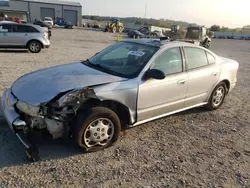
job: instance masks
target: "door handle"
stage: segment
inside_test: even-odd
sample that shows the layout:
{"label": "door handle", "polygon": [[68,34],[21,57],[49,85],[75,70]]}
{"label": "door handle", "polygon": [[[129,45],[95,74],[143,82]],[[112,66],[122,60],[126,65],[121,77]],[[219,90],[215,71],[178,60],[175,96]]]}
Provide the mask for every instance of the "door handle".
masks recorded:
{"label": "door handle", "polygon": [[211,76],[217,76],[217,73],[215,72],[211,74],[213,75]]}
{"label": "door handle", "polygon": [[186,82],[186,80],[180,80],[179,79],[178,84],[185,84]]}

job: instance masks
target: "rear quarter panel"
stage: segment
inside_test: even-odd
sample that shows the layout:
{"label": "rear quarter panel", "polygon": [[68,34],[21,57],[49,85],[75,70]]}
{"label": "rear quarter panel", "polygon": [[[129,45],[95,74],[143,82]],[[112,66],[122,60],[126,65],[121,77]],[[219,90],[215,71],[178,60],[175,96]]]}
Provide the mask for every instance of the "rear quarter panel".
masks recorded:
{"label": "rear quarter panel", "polygon": [[237,61],[230,59],[222,57],[221,56],[221,61],[219,65],[220,65],[221,68],[220,81],[227,80],[230,82],[230,90],[228,91],[231,91],[236,84],[237,80],[237,76],[239,65],[239,63]]}

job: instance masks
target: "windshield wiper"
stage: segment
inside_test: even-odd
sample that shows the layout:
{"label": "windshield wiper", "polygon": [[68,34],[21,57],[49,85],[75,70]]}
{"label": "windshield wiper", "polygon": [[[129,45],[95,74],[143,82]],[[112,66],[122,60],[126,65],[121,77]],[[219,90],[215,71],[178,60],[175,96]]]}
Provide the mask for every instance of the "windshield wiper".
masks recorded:
{"label": "windshield wiper", "polygon": [[91,67],[94,67],[99,69],[108,70],[99,64],[97,64],[91,63],[89,59],[85,59],[87,60],[82,62],[82,63],[87,65]]}

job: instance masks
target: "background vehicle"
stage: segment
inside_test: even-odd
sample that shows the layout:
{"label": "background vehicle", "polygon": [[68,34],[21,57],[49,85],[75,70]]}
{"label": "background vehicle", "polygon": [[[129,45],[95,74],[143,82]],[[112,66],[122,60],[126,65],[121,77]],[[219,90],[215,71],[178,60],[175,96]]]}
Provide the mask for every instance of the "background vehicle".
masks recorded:
{"label": "background vehicle", "polygon": [[205,27],[201,26],[191,26],[187,28],[187,32],[185,37],[185,41],[188,42],[192,43],[197,44],[206,48],[209,49],[211,45],[211,39],[208,35],[207,29]]}
{"label": "background vehicle", "polygon": [[33,24],[35,25],[39,25],[40,27],[44,27],[48,28],[48,34],[49,40],[51,38],[52,34],[52,28],[53,26],[43,21],[39,20],[35,20]]}
{"label": "background vehicle", "polygon": [[106,29],[105,27],[105,32],[108,32],[106,31],[115,33],[117,32],[122,33],[124,28],[123,25],[123,23],[119,21],[121,20],[116,18],[112,18],[114,19],[111,19],[111,22],[107,24]]}
{"label": "background vehicle", "polygon": [[66,21],[64,25],[64,28],[71,29],[73,29],[73,24],[70,22]]}
{"label": "background vehicle", "polygon": [[128,32],[128,36],[132,38],[147,38],[147,36],[137,30],[133,30]]}
{"label": "background vehicle", "polygon": [[[117,43],[109,47],[87,60],[82,62],[67,64],[44,69],[23,76],[15,81],[10,88],[5,91],[1,99],[2,107],[6,120],[21,140],[24,132],[47,129],[54,138],[60,138],[67,132],[71,135],[77,145],[87,151],[95,151],[109,147],[118,139],[121,127],[131,127],[198,106],[205,106],[211,110],[217,109],[222,105],[226,95],[235,87],[237,80],[238,63],[233,60],[220,57],[203,47],[183,42],[165,42],[158,40],[142,39],[138,40],[130,40]],[[33,87],[38,83],[42,83],[39,88]],[[25,144],[28,148],[31,144]]]}
{"label": "background vehicle", "polygon": [[170,36],[171,39],[174,40],[178,40],[187,42],[202,46],[208,49],[211,47],[211,39],[213,35],[213,33],[209,31],[203,26],[190,26],[185,30],[180,27],[181,26],[176,25],[172,25]]}
{"label": "background vehicle", "polygon": [[14,22],[0,22],[0,48],[22,48],[29,49],[29,51],[33,53],[37,53],[41,51],[41,49],[45,48],[49,48],[50,44],[49,37],[48,39],[48,34],[44,28],[37,26],[29,24],[18,24]]}
{"label": "background vehicle", "polygon": [[50,17],[45,17],[43,21],[53,26],[54,24],[54,22],[52,18]]}
{"label": "background vehicle", "polygon": [[93,28],[101,28],[100,24],[95,24],[94,23]]}
{"label": "background vehicle", "polygon": [[160,38],[161,37],[167,37],[164,35],[159,31],[152,31],[154,32],[150,32],[149,36],[152,37]]}

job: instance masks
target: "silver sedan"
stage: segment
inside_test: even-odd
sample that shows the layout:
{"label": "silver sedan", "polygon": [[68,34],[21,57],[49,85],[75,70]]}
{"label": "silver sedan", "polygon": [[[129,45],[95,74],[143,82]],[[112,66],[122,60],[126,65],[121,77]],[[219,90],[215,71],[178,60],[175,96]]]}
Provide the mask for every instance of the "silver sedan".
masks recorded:
{"label": "silver sedan", "polygon": [[67,133],[74,139],[77,145],[87,151],[96,151],[110,146],[117,140],[122,127],[131,127],[189,109],[200,106],[204,106],[211,110],[217,110],[222,104],[227,94],[235,87],[237,80],[238,62],[218,56],[209,50],[192,44],[181,42],[171,42],[147,39],[123,41],[110,46],[89,59],[79,62],[67,64],[40,70],[23,76],[14,82],[12,86],[3,93],[1,102],[5,117],[11,128],[23,143],[33,160],[38,160],[30,141],[25,139],[25,134],[30,132],[34,129],[39,130],[45,129],[55,138],[60,138]]}

